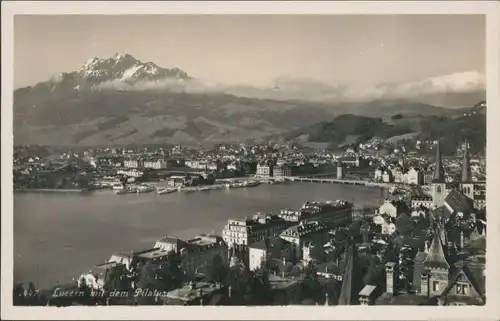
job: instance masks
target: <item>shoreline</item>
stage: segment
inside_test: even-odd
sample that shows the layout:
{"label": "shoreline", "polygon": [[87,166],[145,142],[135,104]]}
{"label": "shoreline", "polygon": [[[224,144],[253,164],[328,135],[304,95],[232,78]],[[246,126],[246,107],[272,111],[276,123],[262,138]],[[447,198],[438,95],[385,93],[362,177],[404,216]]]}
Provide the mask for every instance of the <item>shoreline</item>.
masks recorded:
{"label": "shoreline", "polygon": [[14,189],[14,192],[21,193],[53,193],[78,193],[89,192],[93,190],[72,189],[42,189],[44,188],[38,189],[39,188],[35,189]]}
{"label": "shoreline", "polygon": [[[92,192],[96,189],[62,189],[40,188],[19,189],[14,189],[14,193],[79,193]],[[199,192],[215,190],[219,190],[229,188],[225,185],[228,183],[217,183],[217,184],[201,186],[197,187],[185,187],[180,189],[179,192]],[[330,183],[325,184],[346,185],[353,185],[369,187],[376,188],[386,189],[395,184],[387,183],[369,182],[358,184],[352,184],[340,182],[334,182]],[[270,181],[258,180],[260,184],[252,186],[233,186],[237,185],[233,183],[230,189],[234,189],[256,187],[262,184],[269,184],[273,185],[272,180]],[[298,181],[290,180],[286,180],[285,183],[313,183],[311,182]],[[156,187],[157,187],[157,184],[151,184]]]}

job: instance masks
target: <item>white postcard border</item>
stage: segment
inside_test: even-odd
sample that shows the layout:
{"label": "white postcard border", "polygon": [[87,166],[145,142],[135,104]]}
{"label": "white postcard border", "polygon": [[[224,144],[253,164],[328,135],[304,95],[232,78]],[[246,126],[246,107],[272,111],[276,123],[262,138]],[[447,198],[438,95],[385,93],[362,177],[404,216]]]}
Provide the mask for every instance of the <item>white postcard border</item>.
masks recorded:
{"label": "white postcard border", "polygon": [[[50,1],[31,2],[27,1],[2,2],[2,115],[1,120],[2,148],[2,254],[1,287],[2,319],[143,319],[147,320],[162,319],[288,319],[292,320],[309,319],[361,319],[386,320],[460,319],[491,320],[500,317],[500,279],[499,238],[496,227],[500,227],[500,201],[500,147],[497,143],[500,136],[500,115],[499,82],[500,68],[499,42],[500,34],[499,2],[491,1],[410,1],[406,2],[376,1],[328,2],[324,1],[264,2],[216,2],[208,1],[199,2],[111,1],[92,2]],[[488,248],[486,264],[487,278],[486,290],[488,303],[483,307],[466,306],[462,307],[373,306],[324,307],[312,306],[260,307],[177,307],[173,306],[151,307],[69,307],[65,308],[45,307],[12,307],[13,266],[13,204],[12,165],[13,143],[12,119],[13,91],[13,18],[15,14],[223,14],[487,14],[487,138],[487,206],[490,228],[487,236]]]}

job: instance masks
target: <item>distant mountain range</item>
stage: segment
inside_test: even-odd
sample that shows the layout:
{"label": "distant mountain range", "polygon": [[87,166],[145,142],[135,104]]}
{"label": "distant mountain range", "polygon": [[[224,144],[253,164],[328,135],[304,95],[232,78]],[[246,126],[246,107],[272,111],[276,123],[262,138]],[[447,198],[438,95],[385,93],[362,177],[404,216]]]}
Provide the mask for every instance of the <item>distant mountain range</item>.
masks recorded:
{"label": "distant mountain range", "polygon": [[[291,131],[347,113],[362,116],[388,118],[393,114],[418,115],[455,115],[454,110],[420,102],[430,98],[451,101],[455,99],[463,103],[452,105],[462,107],[464,101],[484,99],[485,93],[481,89],[481,76],[473,73],[430,81],[418,84],[397,86],[388,91],[387,85],[383,95],[368,94],[355,99],[349,96],[349,89],[331,86],[318,82],[280,78],[272,89],[243,86],[226,86],[194,78],[178,68],[165,69],[151,62],[142,62],[127,54],[116,54],[111,57],[90,59],[77,70],[63,74],[36,85],[14,90],[14,144],[73,145],[122,145],[156,143],[208,144],[226,141],[240,141],[266,139],[271,136],[285,135]],[[415,100],[415,92],[425,92],[420,101]],[[414,92],[406,97],[403,92]]]}
{"label": "distant mountain range", "polygon": [[385,119],[348,114],[341,115],[330,121],[323,121],[291,131],[282,137],[286,140],[294,140],[307,146],[308,143],[324,143],[333,148],[367,142],[369,140],[375,138],[388,142],[393,143],[403,140],[411,141],[413,146],[416,140],[426,141],[440,139],[443,154],[454,154],[457,148],[466,140],[471,144],[472,153],[484,152],[486,145],[486,101],[481,101],[472,107],[460,110],[446,116],[430,115],[425,116],[400,113],[394,114],[390,117]]}

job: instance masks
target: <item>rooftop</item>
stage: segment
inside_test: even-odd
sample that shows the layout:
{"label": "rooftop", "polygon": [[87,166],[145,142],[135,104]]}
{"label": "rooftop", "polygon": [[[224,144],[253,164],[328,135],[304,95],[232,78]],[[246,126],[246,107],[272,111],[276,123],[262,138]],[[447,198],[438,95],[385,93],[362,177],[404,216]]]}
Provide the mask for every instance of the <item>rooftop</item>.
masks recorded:
{"label": "rooftop", "polygon": [[374,285],[365,285],[365,286],[359,293],[360,296],[367,296],[367,297],[371,295],[375,289],[377,287]]}
{"label": "rooftop", "polygon": [[311,221],[306,223],[301,223],[297,225],[291,227],[282,232],[281,236],[285,236],[300,237],[305,236],[312,233],[323,231],[330,228],[330,226],[329,226],[323,222],[315,221]]}
{"label": "rooftop", "polygon": [[471,200],[467,198],[467,197],[455,190],[451,190],[445,199],[446,204],[455,212],[470,213],[473,207]]}
{"label": "rooftop", "polygon": [[215,244],[222,241],[222,239],[220,236],[214,235],[200,234],[194,238],[186,241],[186,243],[194,245],[203,246],[212,245],[210,244]]}
{"label": "rooftop", "polygon": [[136,256],[143,259],[154,259],[160,257],[166,256],[168,253],[168,251],[158,248],[156,248],[150,251],[138,254]]}
{"label": "rooftop", "polygon": [[169,244],[175,244],[184,243],[184,241],[176,237],[166,236],[165,237],[157,241],[157,242]]}

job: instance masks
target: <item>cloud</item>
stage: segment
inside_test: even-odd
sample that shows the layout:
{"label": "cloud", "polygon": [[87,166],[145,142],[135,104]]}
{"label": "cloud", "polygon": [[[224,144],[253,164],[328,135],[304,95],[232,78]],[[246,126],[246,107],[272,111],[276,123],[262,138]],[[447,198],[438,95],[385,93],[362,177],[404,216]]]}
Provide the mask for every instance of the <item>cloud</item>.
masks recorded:
{"label": "cloud", "polygon": [[[101,89],[109,89],[135,91],[154,90],[189,93],[225,93],[250,98],[285,100],[302,100],[322,102],[360,102],[381,99],[420,99],[425,96],[443,97],[449,95],[485,92],[485,75],[476,71],[465,71],[421,80],[417,82],[380,84],[372,86],[336,86],[313,80],[282,77],[278,78],[273,86],[263,87],[257,87],[246,85],[228,85],[197,79],[190,79],[186,80],[174,78],[157,81],[148,81],[126,82],[119,80],[108,81],[97,86]],[[444,100],[440,98],[436,101]]]}

